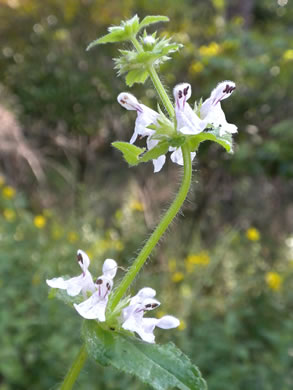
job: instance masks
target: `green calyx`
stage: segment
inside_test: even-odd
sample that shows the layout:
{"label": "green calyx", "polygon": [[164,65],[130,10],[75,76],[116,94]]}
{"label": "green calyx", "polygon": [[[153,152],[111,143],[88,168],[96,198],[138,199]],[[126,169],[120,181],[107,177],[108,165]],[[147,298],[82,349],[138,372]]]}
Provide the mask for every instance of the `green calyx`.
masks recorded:
{"label": "green calyx", "polygon": [[151,37],[155,40],[149,42],[146,35],[140,39],[143,50],[139,52],[135,50],[120,50],[120,57],[114,59],[115,67],[118,71],[118,75],[126,74],[126,85],[131,86],[135,83],[144,83],[149,76],[148,69],[154,65],[157,67],[171,58],[170,54],[179,50],[182,45],[172,42],[170,38],[155,38],[153,33]]}

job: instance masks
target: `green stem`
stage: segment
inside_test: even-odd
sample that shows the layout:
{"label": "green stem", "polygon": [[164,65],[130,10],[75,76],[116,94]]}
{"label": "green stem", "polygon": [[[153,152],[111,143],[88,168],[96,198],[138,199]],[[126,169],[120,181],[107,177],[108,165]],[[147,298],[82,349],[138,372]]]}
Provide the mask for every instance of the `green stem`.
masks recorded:
{"label": "green stem", "polygon": [[186,144],[182,146],[182,150],[184,162],[184,170],[183,179],[178,193],[175,199],[167,211],[163,218],[150,237],[140,252],[138,256],[114,293],[110,299],[108,306],[110,313],[115,308],[142,267],[153,249],[165,232],[167,228],[179,211],[188,193],[190,187],[192,174],[192,165],[190,153],[188,145]]}
{"label": "green stem", "polygon": [[174,117],[174,108],[163,86],[153,65],[148,68],[149,74],[156,89],[171,119]]}
{"label": "green stem", "polygon": [[84,344],[80,349],[79,353],[73,363],[62,384],[60,388],[60,390],[71,390],[81,370],[82,369],[87,358],[87,354],[86,349]]}
{"label": "green stem", "polygon": [[[149,75],[159,96],[163,103],[171,119],[172,118],[174,117],[174,109],[172,103],[169,98],[168,95],[165,90],[153,65],[152,65],[148,67],[148,69]],[[131,40],[134,46],[139,53],[143,52],[143,49],[137,39],[135,37]]]}

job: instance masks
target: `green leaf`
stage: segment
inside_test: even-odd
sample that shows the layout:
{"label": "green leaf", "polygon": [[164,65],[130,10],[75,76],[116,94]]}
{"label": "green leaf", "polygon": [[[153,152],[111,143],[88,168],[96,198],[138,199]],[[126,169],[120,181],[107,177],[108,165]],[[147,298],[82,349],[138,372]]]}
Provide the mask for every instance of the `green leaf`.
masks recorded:
{"label": "green leaf", "polygon": [[144,83],[148,77],[149,76],[148,71],[143,68],[141,69],[137,69],[130,71],[127,75],[125,79],[127,85],[130,87],[135,83]]}
{"label": "green leaf", "polygon": [[145,149],[144,148],[140,148],[136,146],[126,142],[124,142],[117,141],[112,143],[112,147],[113,146],[117,149],[122,152],[124,158],[128,163],[130,165],[137,165],[139,162],[139,156],[143,153]]}
{"label": "green leaf", "polygon": [[227,152],[232,153],[233,151],[233,146],[232,135],[228,133],[221,137],[217,134],[219,134],[218,130],[213,130],[215,131],[209,131],[200,133],[200,134],[189,137],[188,136],[188,140],[190,147],[191,151],[196,151],[198,148],[200,143],[206,141],[211,141],[215,142],[219,144],[226,149]]}
{"label": "green leaf", "polygon": [[196,366],[194,366],[186,355],[185,355],[172,343],[162,345],[146,343],[122,333],[114,332],[107,329],[103,329],[96,321],[85,321],[83,328],[83,335],[88,353],[99,363],[104,366],[111,365],[119,370],[129,374],[134,375],[143,382],[151,386],[157,390],[166,390],[176,388],[182,390],[206,390],[207,386]]}
{"label": "green leaf", "polygon": [[98,39],[94,41],[89,44],[86,50],[89,50],[98,44],[102,44],[118,42],[130,40],[133,36],[137,36],[136,35],[139,30],[139,19],[136,14],[134,17],[128,20],[121,22],[120,26],[114,26],[108,28],[109,33]]}
{"label": "green leaf", "polygon": [[169,147],[169,143],[166,141],[160,141],[156,146],[145,153],[139,160],[139,162],[147,162],[151,160],[155,159],[162,155],[167,153]]}
{"label": "green leaf", "polygon": [[151,24],[153,24],[159,22],[168,22],[169,20],[169,18],[165,16],[158,15],[156,16],[146,16],[142,21],[139,26],[139,30],[140,29]]}

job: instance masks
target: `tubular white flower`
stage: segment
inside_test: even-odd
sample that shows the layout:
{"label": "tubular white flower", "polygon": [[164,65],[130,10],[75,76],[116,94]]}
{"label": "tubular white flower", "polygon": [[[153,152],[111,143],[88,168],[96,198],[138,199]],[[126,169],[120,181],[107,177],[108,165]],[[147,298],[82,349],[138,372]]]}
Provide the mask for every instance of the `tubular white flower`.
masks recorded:
{"label": "tubular white flower", "polygon": [[151,109],[143,104],[139,103],[135,96],[131,94],[123,92],[119,94],[117,100],[122,106],[128,110],[135,110],[137,113],[137,119],[136,119],[134,132],[130,140],[130,143],[133,144],[136,140],[138,136],[151,136],[154,132],[153,130],[146,128],[151,124],[155,123],[159,115],[157,112]]}
{"label": "tubular white flower", "polygon": [[82,270],[82,274],[76,277],[66,280],[62,277],[50,279],[51,280],[46,280],[47,284],[52,288],[65,289],[68,295],[72,296],[76,296],[81,292],[86,296],[87,291],[94,292],[95,288],[91,274],[88,270],[90,264],[90,260],[86,253],[81,250],[77,250],[77,257],[78,263]]}
{"label": "tubular white flower", "polygon": [[[159,115],[157,112],[151,109],[143,104],[139,103],[135,96],[131,94],[123,92],[119,94],[117,100],[122,106],[128,110],[135,110],[137,113],[137,119],[136,119],[134,132],[130,140],[130,143],[133,144],[136,140],[138,136],[142,137],[147,136],[147,147],[149,151],[156,146],[159,141],[151,138],[155,131],[147,128],[147,126],[155,123]],[[155,173],[160,171],[164,164],[166,159],[165,155],[163,155],[153,160],[154,170]]]}
{"label": "tubular white flower", "polygon": [[103,266],[103,275],[97,278],[95,282],[95,287],[96,291],[92,295],[92,296],[85,301],[79,304],[73,304],[78,313],[83,317],[87,319],[96,319],[101,322],[105,322],[105,312],[108,300],[109,293],[110,293],[113,286],[113,278],[115,277],[117,269],[117,263],[112,259],[106,259]]}
{"label": "tubular white flower", "polygon": [[183,83],[175,86],[173,92],[174,97],[175,101],[175,111],[177,122],[177,129],[182,133],[188,135],[194,135],[198,134],[202,132],[206,126],[206,121],[201,120],[192,109],[187,102],[191,95],[191,85],[187,83]]}
{"label": "tubular white flower", "polygon": [[204,101],[201,107],[200,112],[201,117],[205,122],[207,124],[211,124],[215,127],[219,127],[220,136],[222,136],[226,133],[237,133],[237,127],[233,124],[228,123],[226,120],[225,114],[221,106],[221,101],[227,98],[232,94],[236,87],[235,83],[231,81],[227,80],[220,83],[217,86],[211,93],[210,97]]}
{"label": "tubular white flower", "polygon": [[148,288],[144,288],[138,292],[138,294],[131,298],[129,306],[123,309],[123,322],[122,327],[127,330],[137,333],[141,339],[149,343],[154,343],[155,341],[154,331],[155,327],[159,327],[163,329],[169,329],[177,327],[180,323],[178,319],[172,316],[165,316],[159,319],[153,318],[143,318],[145,312],[152,310],[156,308],[160,305],[160,302],[153,298],[156,294],[155,290]]}

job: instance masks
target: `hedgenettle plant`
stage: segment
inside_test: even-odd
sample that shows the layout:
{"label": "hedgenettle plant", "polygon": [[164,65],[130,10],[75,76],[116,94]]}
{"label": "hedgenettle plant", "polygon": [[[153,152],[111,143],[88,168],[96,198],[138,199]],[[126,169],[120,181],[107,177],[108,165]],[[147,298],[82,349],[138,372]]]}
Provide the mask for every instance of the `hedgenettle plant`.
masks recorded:
{"label": "hedgenettle plant", "polygon": [[[120,56],[114,60],[119,75],[125,74],[126,85],[130,87],[137,83],[143,83],[150,78],[159,97],[156,111],[139,102],[136,97],[128,92],[121,92],[117,99],[121,106],[137,113],[134,131],[129,143],[117,141],[112,143],[122,154],[127,163],[131,166],[152,161],[155,173],[162,169],[168,152],[173,162],[184,167],[181,185],[173,202],[117,287],[112,291],[113,281],[119,268],[115,260],[106,258],[102,270],[102,275],[95,279],[89,271],[90,259],[81,249],[77,253],[77,260],[82,271],[80,275],[70,279],[61,277],[47,280],[47,284],[52,288],[50,295],[57,297],[73,307],[83,319],[82,334],[84,344],[60,387],[61,390],[68,390],[72,388],[86,360],[89,355],[101,365],[111,365],[122,371],[133,375],[158,390],[177,388],[183,390],[205,390],[207,386],[198,369],[172,342],[163,345],[155,344],[154,328],[169,329],[179,327],[180,321],[172,315],[166,315],[160,318],[144,317],[147,311],[155,310],[161,303],[155,299],[156,291],[149,286],[140,289],[134,297],[125,296],[129,287],[139,272],[154,248],[180,209],[188,193],[192,177],[192,161],[195,157],[201,143],[207,140],[216,142],[223,146],[227,152],[232,153],[232,134],[237,132],[237,127],[227,122],[220,102],[229,97],[235,89],[235,83],[231,81],[220,82],[206,100],[196,102],[192,108],[188,102],[191,96],[191,85],[185,82],[177,84],[173,89],[174,101],[173,105],[160,80],[157,71],[162,63],[170,59],[170,54],[179,50],[182,45],[174,42],[170,39],[158,37],[156,33],[148,35],[145,28],[153,23],[169,21],[166,16],[147,16],[141,21],[136,14],[132,19],[121,22],[120,26],[110,27],[108,34],[94,41],[88,46],[88,50],[100,44],[121,42],[132,43],[133,50],[119,50]],[[146,137],[146,148],[141,148],[133,145],[138,137]]]}

